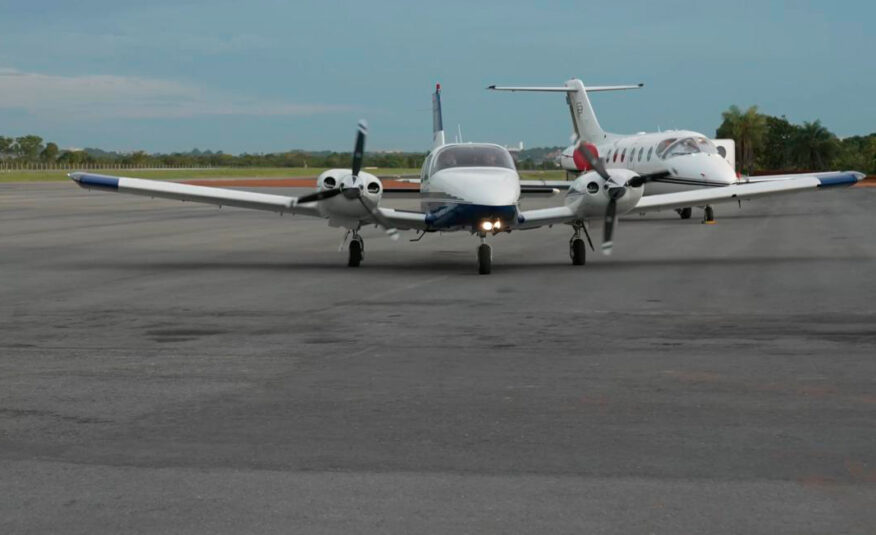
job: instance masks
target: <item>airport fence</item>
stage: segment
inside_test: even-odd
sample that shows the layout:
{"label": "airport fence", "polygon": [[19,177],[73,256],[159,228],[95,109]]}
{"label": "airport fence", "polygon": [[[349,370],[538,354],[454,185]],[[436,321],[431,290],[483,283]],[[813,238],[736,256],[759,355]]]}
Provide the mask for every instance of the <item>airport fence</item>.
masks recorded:
{"label": "airport fence", "polygon": [[195,170],[221,169],[225,166],[205,166],[201,165],[183,166],[146,166],[130,164],[111,163],[71,164],[4,162],[0,161],[0,173],[23,172],[67,171],[80,170],[87,171],[110,170]]}

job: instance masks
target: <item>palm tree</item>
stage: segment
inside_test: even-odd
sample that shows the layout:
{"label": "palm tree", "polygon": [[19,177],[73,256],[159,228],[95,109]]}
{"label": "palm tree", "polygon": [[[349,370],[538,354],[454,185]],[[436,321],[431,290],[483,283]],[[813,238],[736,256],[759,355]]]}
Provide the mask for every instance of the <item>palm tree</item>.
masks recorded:
{"label": "palm tree", "polygon": [[743,113],[738,106],[734,105],[722,114],[723,122],[717,131],[717,138],[729,137],[734,139],[736,143],[737,159],[741,169],[751,173],[755,158],[755,154],[762,145],[767,126],[765,116],[758,113],[758,106],[751,106]]}
{"label": "palm tree", "polygon": [[834,159],[838,152],[839,146],[837,138],[817,120],[813,122],[804,122],[803,126],[799,128],[796,134],[791,141],[791,147],[790,151],[793,159],[798,167],[808,170],[825,170],[828,164]]}

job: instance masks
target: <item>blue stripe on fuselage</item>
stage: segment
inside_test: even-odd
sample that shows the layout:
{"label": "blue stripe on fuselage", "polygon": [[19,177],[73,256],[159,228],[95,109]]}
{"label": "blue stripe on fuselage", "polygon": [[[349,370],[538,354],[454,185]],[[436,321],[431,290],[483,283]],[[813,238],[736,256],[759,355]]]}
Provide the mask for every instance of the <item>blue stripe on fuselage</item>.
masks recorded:
{"label": "blue stripe on fuselage", "polygon": [[485,220],[494,221],[498,219],[508,228],[517,221],[517,205],[492,206],[488,205],[446,203],[435,203],[429,207],[426,216],[426,222],[430,228],[436,230],[465,227],[475,227]]}

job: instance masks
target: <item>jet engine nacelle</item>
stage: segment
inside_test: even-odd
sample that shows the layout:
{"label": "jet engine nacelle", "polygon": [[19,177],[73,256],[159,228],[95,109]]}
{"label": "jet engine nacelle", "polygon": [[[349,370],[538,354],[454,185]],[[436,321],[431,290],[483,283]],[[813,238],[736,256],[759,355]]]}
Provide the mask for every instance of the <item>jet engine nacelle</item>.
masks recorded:
{"label": "jet engine nacelle", "polygon": [[564,170],[572,172],[584,172],[593,170],[591,167],[579,150],[589,150],[595,157],[599,157],[598,151],[594,144],[586,143],[580,143],[568,147],[562,151],[560,159],[560,165]]}
{"label": "jet engine nacelle", "polygon": [[643,195],[644,189],[641,185],[637,187],[626,185],[629,180],[639,175],[635,172],[625,169],[610,169],[610,175],[612,180],[611,184],[605,180],[595,171],[589,171],[580,175],[570,186],[566,196],[565,203],[583,219],[594,217],[600,218],[604,216],[610,199],[610,189],[624,185],[625,191],[623,195],[616,200],[617,215],[632,211]]}
{"label": "jet engine nacelle", "polygon": [[335,226],[345,225],[351,228],[355,226],[355,222],[370,215],[370,211],[358,197],[344,195],[343,190],[354,188],[359,189],[364,200],[374,206],[378,205],[382,197],[383,189],[380,179],[369,173],[360,170],[359,175],[354,177],[350,169],[330,169],[320,174],[317,178],[317,187],[319,191],[323,191],[340,188],[342,193],[320,203],[319,209],[323,216],[328,218],[330,225]]}

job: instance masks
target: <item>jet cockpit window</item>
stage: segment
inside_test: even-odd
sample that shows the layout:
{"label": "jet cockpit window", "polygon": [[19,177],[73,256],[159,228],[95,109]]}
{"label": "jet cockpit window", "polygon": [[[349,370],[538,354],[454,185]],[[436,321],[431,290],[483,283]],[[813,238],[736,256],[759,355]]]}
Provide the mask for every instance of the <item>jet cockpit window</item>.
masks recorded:
{"label": "jet cockpit window", "polygon": [[497,167],[515,169],[514,162],[508,151],[498,146],[486,145],[456,145],[444,148],[436,155],[433,173],[447,168],[460,167]]}
{"label": "jet cockpit window", "polygon": [[699,153],[712,154],[718,154],[717,148],[711,141],[703,137],[692,137],[679,140],[669,147],[663,155],[663,158]]}
{"label": "jet cockpit window", "polygon": [[656,150],[656,155],[659,157],[663,157],[663,152],[673,143],[678,139],[676,138],[670,138],[662,141],[657,145]]}

